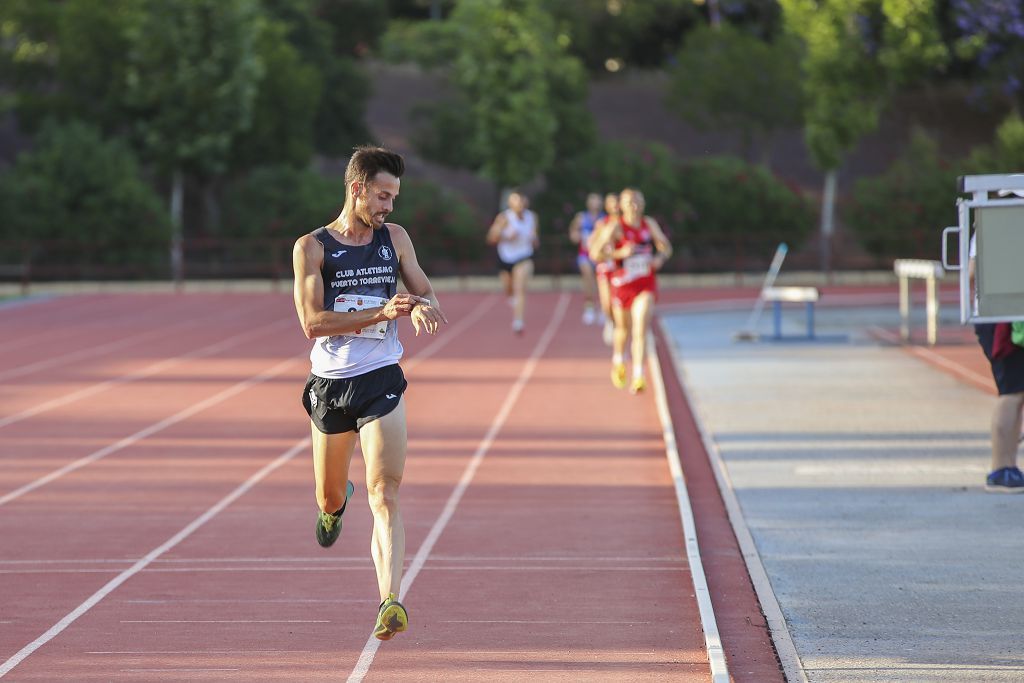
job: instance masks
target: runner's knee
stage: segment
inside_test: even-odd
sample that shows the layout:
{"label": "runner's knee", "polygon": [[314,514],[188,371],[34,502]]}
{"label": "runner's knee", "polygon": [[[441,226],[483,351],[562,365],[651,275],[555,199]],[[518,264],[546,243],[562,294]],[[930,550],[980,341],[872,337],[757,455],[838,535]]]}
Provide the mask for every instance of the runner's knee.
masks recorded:
{"label": "runner's knee", "polygon": [[368,483],[367,488],[368,494],[368,498],[371,508],[375,510],[393,510],[397,507],[400,478],[394,477],[384,477]]}

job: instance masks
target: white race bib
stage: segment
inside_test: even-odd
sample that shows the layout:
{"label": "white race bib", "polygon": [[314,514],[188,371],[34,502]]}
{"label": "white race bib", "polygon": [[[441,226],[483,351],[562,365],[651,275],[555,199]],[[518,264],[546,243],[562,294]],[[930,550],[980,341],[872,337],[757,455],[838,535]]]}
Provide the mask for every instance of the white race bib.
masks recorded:
{"label": "white race bib", "polygon": [[[341,294],[335,298],[334,307],[334,312],[352,312],[385,305],[389,299],[365,295]],[[371,339],[384,339],[387,331],[388,321],[385,320],[354,331],[345,333],[340,336]]]}
{"label": "white race bib", "polygon": [[626,281],[630,281],[645,277],[651,274],[652,258],[650,254],[641,253],[632,255],[623,260]]}

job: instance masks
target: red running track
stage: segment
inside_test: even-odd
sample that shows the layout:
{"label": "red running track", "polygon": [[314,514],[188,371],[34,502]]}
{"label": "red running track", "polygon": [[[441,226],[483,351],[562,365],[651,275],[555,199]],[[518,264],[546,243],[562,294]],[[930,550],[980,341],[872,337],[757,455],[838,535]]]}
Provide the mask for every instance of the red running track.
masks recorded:
{"label": "red running track", "polygon": [[[365,680],[649,680],[709,680],[708,663],[653,400],[613,390],[607,378],[608,354],[597,331],[579,323],[579,300],[557,294],[533,294],[524,337],[510,335],[508,307],[497,296],[449,295],[442,297],[452,324],[436,338],[415,338],[405,322],[410,453],[402,497],[407,536],[409,631],[375,650],[367,645],[378,601],[369,550],[370,519],[357,455],[352,471],[358,487],[339,544],[327,551],[316,546],[307,420],[299,403],[309,344],[299,332],[289,297],[278,295],[111,295],[61,298],[0,310],[0,433],[0,671],[11,681],[309,680],[365,674]],[[717,609],[734,680],[781,681],[755,604],[728,594]],[[729,644],[740,623],[760,637],[758,655]],[[746,573],[705,559],[705,563],[742,590]]]}

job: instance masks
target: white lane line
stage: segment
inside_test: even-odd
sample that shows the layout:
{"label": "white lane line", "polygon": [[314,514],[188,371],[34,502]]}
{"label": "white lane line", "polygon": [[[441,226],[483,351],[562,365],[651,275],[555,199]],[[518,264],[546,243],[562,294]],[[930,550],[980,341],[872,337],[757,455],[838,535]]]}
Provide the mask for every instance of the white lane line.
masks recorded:
{"label": "white lane line", "polygon": [[290,322],[281,320],[225,338],[215,343],[184,354],[166,359],[128,374],[85,387],[79,390],[45,402],[0,420],[0,428],[2,428],[46,411],[93,395],[111,387],[131,382],[148,377],[179,364],[186,360],[212,355],[267,333]]}
{"label": "white lane line", "polygon": [[332,623],[328,620],[121,620],[120,623],[125,624],[200,624],[205,623],[230,624],[297,623]]}
{"label": "white lane line", "polygon": [[[533,373],[541,357],[552,340],[563,319],[569,303],[569,295],[562,292],[551,319],[506,397],[486,434],[468,463],[459,481],[447,501],[445,506],[420,547],[403,579],[400,590],[402,595],[407,595],[413,582],[429,556],[438,539],[450,520],[481,463],[510,414],[512,409]],[[348,679],[348,683],[360,683],[368,672],[381,642],[371,634],[368,639]]]}
{"label": "white lane line", "polygon": [[370,604],[372,600],[362,599],[318,598],[305,598],[261,599],[257,598],[243,599],[200,599],[132,599],[118,601],[125,604],[253,604]]}
{"label": "white lane line", "polygon": [[[625,563],[634,562],[645,564],[662,562],[669,563],[683,563],[682,557],[672,556],[601,556],[579,555],[557,556],[469,556],[433,555],[432,563],[445,562],[619,562]],[[370,559],[358,557],[339,557],[335,558],[315,557],[232,557],[210,558],[163,558],[153,563],[157,565],[173,564],[232,563],[316,563],[335,565],[342,564],[370,565]],[[106,558],[84,559],[0,559],[0,566],[7,565],[32,564],[46,565],[53,564],[131,564],[139,558],[116,559]]]}
{"label": "white lane line", "polygon": [[290,650],[268,649],[259,649],[257,650],[181,650],[165,651],[149,650],[127,651],[88,651],[84,654],[93,655],[151,655],[155,654],[162,655],[176,654],[195,655],[240,654],[278,654],[301,653],[308,653],[313,652],[308,650]]}
{"label": "white lane line", "polygon": [[310,438],[307,437],[266,465],[254,474],[176,534],[108,582],[91,596],[32,642],[26,645],[0,666],[0,679],[8,673],[27,657],[54,638],[108,595],[133,576],[141,571],[160,556],[172,549],[186,539],[207,522],[246,493],[264,478],[310,446]]}
{"label": "white lane line", "polygon": [[[713,470],[720,493],[764,616],[787,681],[791,683],[807,683],[807,678],[784,616],[745,519],[729,475],[716,444],[708,430],[699,404],[689,390],[683,376],[679,376],[679,385],[688,404]],[[660,327],[667,351],[672,362],[671,372],[682,373],[682,367],[671,337],[663,320],[659,317],[656,322]]]}
{"label": "white lane line", "polygon": [[[306,566],[288,565],[286,566],[235,566],[213,567],[191,567],[171,568],[152,566],[146,569],[146,573],[171,573],[258,572],[323,572],[366,571],[366,566]],[[549,566],[532,567],[519,564],[502,565],[454,566],[432,566],[433,571],[467,572],[492,571],[517,572],[540,572],[585,571],[594,569],[592,565],[567,566]],[[114,573],[117,568],[99,569],[44,569],[24,568],[20,569],[0,569],[0,575],[75,574]],[[629,567],[613,566],[601,568],[607,572],[688,572],[687,566],[663,567],[653,567],[645,566]]]}
{"label": "white lane line", "polygon": [[224,317],[224,311],[218,311],[202,317],[188,320],[182,323],[175,323],[166,327],[150,330],[95,346],[88,346],[69,353],[53,356],[39,361],[0,372],[0,380],[5,380],[29,374],[55,366],[67,364],[74,361],[131,346],[148,339],[167,335],[173,331],[193,327],[214,318],[219,319]]}
{"label": "white lane line", "polygon": [[297,361],[290,357],[256,376],[249,378],[230,387],[171,416],[138,431],[133,434],[51,472],[0,497],[0,507],[67,474],[130,446],[162,430],[197,414],[242,392],[250,387],[272,378],[281,373]]}
{"label": "white lane line", "polygon": [[684,534],[686,552],[700,617],[713,683],[729,683],[730,677],[700,552],[695,521],[678,450],[671,414],[668,407],[662,372],[653,335],[648,331],[646,342],[648,361],[650,366],[657,410],[661,423],[666,454],[676,493],[678,507]]}
{"label": "white lane line", "polygon": [[219,672],[240,671],[240,668],[130,668],[120,670],[121,672],[140,673],[182,672],[196,673],[199,672]]}
{"label": "white lane line", "polygon": [[[489,624],[552,624],[565,625],[567,620],[442,620],[441,623]],[[620,625],[648,625],[656,622],[646,621],[614,620],[579,620],[573,619],[571,624]]]}
{"label": "white lane line", "polygon": [[492,309],[496,297],[487,297],[476,306],[471,312],[447,329],[440,330],[437,338],[409,360],[409,362],[403,364],[404,371],[409,372],[421,362],[435,355],[453,339],[458,337],[475,323],[485,313]]}

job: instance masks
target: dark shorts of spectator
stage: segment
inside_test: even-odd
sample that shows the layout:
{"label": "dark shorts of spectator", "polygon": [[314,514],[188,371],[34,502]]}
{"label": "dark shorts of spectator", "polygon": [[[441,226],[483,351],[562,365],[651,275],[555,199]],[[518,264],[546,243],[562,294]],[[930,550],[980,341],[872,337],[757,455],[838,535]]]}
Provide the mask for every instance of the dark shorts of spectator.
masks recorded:
{"label": "dark shorts of spectator", "polygon": [[975,324],[975,331],[982,349],[990,363],[999,396],[1024,392],[1024,347],[1019,348],[1005,357],[999,358],[992,358],[992,351],[995,334],[995,324],[991,323]]}

